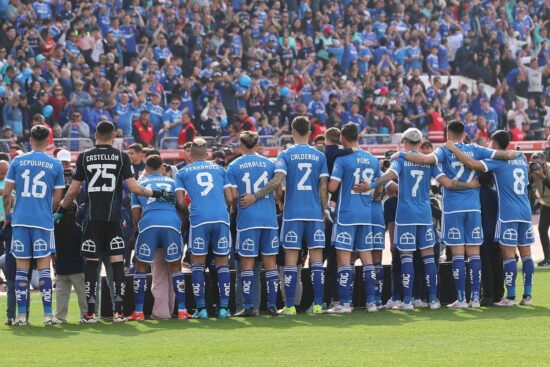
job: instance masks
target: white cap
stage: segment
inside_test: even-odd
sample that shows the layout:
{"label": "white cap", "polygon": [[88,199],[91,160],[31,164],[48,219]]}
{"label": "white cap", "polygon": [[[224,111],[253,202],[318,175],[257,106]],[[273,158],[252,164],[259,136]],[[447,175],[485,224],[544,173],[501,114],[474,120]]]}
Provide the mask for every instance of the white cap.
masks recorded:
{"label": "white cap", "polygon": [[56,158],[61,161],[66,161],[71,162],[72,160],[71,154],[68,150],[62,149],[58,151]]}
{"label": "white cap", "polygon": [[423,136],[420,130],[416,128],[409,128],[404,132],[403,137],[403,139],[406,139],[413,143],[416,143],[421,141]]}

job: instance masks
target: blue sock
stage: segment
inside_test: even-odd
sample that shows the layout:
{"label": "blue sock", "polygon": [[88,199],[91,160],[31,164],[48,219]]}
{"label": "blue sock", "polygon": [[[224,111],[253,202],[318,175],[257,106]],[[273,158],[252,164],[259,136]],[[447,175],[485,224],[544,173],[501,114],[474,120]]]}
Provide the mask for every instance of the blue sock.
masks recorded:
{"label": "blue sock", "polygon": [[134,274],[133,285],[134,289],[135,309],[136,312],[143,312],[143,310],[146,288],[146,273],[142,272],[137,272]]}
{"label": "blue sock", "polygon": [[413,254],[401,254],[401,276],[403,291],[403,302],[407,304],[412,303],[412,295],[413,289],[414,275]]}
{"label": "blue sock", "polygon": [[392,297],[391,297],[393,301],[401,300],[401,293],[402,289],[401,278],[401,262],[400,257],[398,253],[392,253],[392,263],[391,268],[392,276],[391,274],[392,284],[392,290],[391,288]]}
{"label": "blue sock", "polygon": [[464,255],[452,255],[452,269],[453,275],[455,282],[455,286],[457,294],[457,300],[461,302],[465,302],[465,270]]}
{"label": "blue sock", "polygon": [[375,268],[373,264],[368,264],[363,266],[363,278],[365,289],[366,296],[366,300],[367,304],[374,304],[376,301],[375,292],[377,281],[376,276],[376,272]]}
{"label": "blue sock", "polygon": [[313,287],[314,299],[313,305],[323,305],[324,287],[324,270],[322,262],[311,262],[311,279]]}
{"label": "blue sock", "polygon": [[422,257],[422,259],[424,266],[424,270],[426,285],[428,289],[428,293],[429,297],[428,298],[429,302],[437,301],[437,291],[438,285],[437,272],[437,268],[435,262],[434,256],[430,254]]}
{"label": "blue sock", "polygon": [[516,296],[516,289],[515,285],[517,273],[517,266],[515,258],[507,258],[503,260],[504,281],[506,287],[507,295],[507,299],[514,300]]}
{"label": "blue sock", "polygon": [[244,305],[245,309],[249,309],[254,307],[253,297],[254,285],[254,270],[245,270],[241,272],[241,278],[242,288],[244,299]]}
{"label": "blue sock", "polygon": [[424,299],[424,285],[425,281],[424,276],[424,271],[423,267],[422,258],[420,251],[416,251],[413,254],[413,268],[416,270],[414,278],[413,287],[413,300],[420,300]]}
{"label": "blue sock", "polygon": [[178,311],[182,311],[186,310],[186,306],[185,281],[184,275],[181,271],[179,272],[172,273],[172,284],[175,295]]}
{"label": "blue sock", "polygon": [[284,280],[285,298],[286,296],[285,303],[285,307],[293,307],[294,305],[296,288],[297,278],[297,266],[284,266]]}
{"label": "blue sock", "polygon": [[471,300],[480,300],[480,291],[482,271],[482,267],[481,260],[479,255],[470,255],[469,258],[470,271],[471,287]]}
{"label": "blue sock", "polygon": [[[230,293],[231,285],[229,271],[229,265],[220,265],[216,267],[217,275],[217,279],[220,296],[220,303],[219,308],[228,308]],[[253,276],[253,271],[252,274]]]}
{"label": "blue sock", "polygon": [[277,296],[279,285],[279,278],[277,268],[272,270],[268,270],[265,275],[266,279],[267,289],[267,301],[268,307],[276,307],[277,303]]}
{"label": "blue sock", "polygon": [[384,272],[381,263],[374,263],[375,270],[376,274],[376,278],[375,297],[375,304],[380,305],[382,301],[383,284],[384,280]]}
{"label": "blue sock", "polygon": [[352,269],[350,265],[345,265],[343,266],[338,266],[338,291],[340,299],[340,303],[344,305],[349,305],[351,302],[351,287]]}
{"label": "blue sock", "polygon": [[527,297],[532,295],[532,285],[535,269],[533,260],[530,254],[521,258],[522,260],[522,264],[524,284],[524,288],[523,297]]}
{"label": "blue sock", "polygon": [[17,269],[15,279],[15,292],[17,303],[17,310],[19,318],[26,318],[29,286],[28,274],[28,270],[21,269]]}
{"label": "blue sock", "polygon": [[44,314],[52,314],[52,282],[50,270],[48,267],[43,269],[38,269],[39,281],[39,286],[41,294],[44,312]]}
{"label": "blue sock", "polygon": [[350,265],[351,273],[350,273],[349,292],[349,297],[350,305],[352,302],[353,293],[355,278],[356,274],[355,273],[355,264],[353,263],[351,264]]}
{"label": "blue sock", "polygon": [[192,265],[192,279],[193,293],[195,297],[196,305],[199,310],[205,308],[205,274],[204,265]]}

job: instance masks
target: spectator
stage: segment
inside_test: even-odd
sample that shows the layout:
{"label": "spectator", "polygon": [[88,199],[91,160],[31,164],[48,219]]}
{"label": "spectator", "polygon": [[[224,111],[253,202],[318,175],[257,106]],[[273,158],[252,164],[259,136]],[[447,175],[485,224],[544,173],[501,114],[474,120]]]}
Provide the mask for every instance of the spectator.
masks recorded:
{"label": "spectator", "polygon": [[520,141],[524,141],[526,136],[525,132],[520,128],[516,126],[516,124],[515,120],[511,120],[510,122],[509,120],[509,129],[511,136],[511,141],[517,142]]}
{"label": "spectator", "polygon": [[113,121],[111,115],[105,108],[104,100],[101,98],[96,98],[94,105],[94,107],[90,109],[86,109],[85,120],[89,127],[90,135],[95,135],[96,127],[98,123],[104,120]]}
{"label": "spectator", "polygon": [[143,146],[148,147],[154,147],[156,138],[155,130],[150,120],[150,113],[146,110],[142,110],[140,113],[140,118],[132,124],[132,135],[135,142]]}
{"label": "spectator", "polygon": [[67,105],[68,101],[63,92],[63,87],[59,84],[57,84],[52,87],[53,93],[48,99],[47,104],[53,106],[53,112],[51,117],[51,121],[55,123],[61,123],[61,117],[66,105]]}
{"label": "spectator", "polygon": [[138,179],[145,168],[145,164],[142,157],[143,150],[143,146],[139,143],[133,143],[128,148],[128,154],[133,168],[134,174],[136,179]]}
{"label": "spectator", "polygon": [[69,142],[71,152],[72,151],[80,151],[80,139],[90,137],[90,129],[87,123],[82,121],[82,113],[79,111],[74,111],[71,116],[71,120],[64,125],[62,131],[62,135],[64,138],[71,139]]}
{"label": "spectator", "polygon": [[182,116],[182,120],[183,126],[179,134],[178,139],[178,148],[183,148],[188,142],[192,142],[195,138],[196,133],[196,129],[191,119],[191,118],[186,111]]}
{"label": "spectator", "polygon": [[91,96],[88,92],[84,91],[84,82],[78,79],[74,81],[74,88],[75,88],[70,97],[69,105],[74,109],[78,109],[80,110],[86,107],[91,107],[93,103],[93,100]]}
{"label": "spectator", "polygon": [[14,136],[12,128],[8,125],[4,125],[2,129],[2,147],[1,152],[6,152],[10,150],[10,147],[17,144],[17,138],[18,137]]}

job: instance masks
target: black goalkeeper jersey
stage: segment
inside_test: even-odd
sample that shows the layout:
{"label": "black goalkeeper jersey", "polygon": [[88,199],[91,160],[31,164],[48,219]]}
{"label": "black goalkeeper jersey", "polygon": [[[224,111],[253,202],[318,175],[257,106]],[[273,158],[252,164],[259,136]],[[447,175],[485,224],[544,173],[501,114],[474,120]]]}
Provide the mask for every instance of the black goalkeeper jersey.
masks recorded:
{"label": "black goalkeeper jersey", "polygon": [[107,221],[114,222],[121,221],[122,197],[122,184],[126,179],[135,177],[129,156],[125,153],[109,145],[96,145],[95,147],[80,153],[74,169],[73,180],[82,181],[88,196],[88,219],[95,221]]}

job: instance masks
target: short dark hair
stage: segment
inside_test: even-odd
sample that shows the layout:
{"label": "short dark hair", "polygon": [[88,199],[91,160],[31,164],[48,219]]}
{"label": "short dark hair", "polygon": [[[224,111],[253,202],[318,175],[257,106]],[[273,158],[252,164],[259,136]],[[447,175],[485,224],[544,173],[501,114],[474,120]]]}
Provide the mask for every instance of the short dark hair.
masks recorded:
{"label": "short dark hair", "polygon": [[3,152],[0,152],[0,161],[4,161],[9,162],[10,160],[10,158],[8,154]]}
{"label": "short dark hair", "polygon": [[359,132],[356,124],[352,123],[348,123],[343,126],[341,130],[341,134],[346,140],[350,142],[354,142],[358,141],[359,136]]}
{"label": "short dark hair", "polygon": [[96,131],[101,137],[106,139],[110,138],[112,134],[115,130],[115,127],[113,123],[107,120],[103,120],[98,123]]}
{"label": "short dark hair", "polygon": [[450,121],[447,127],[448,132],[454,134],[452,135],[458,136],[463,134],[465,130],[464,124],[461,121],[457,120],[454,120]]}
{"label": "short dark hair", "polygon": [[493,182],[493,174],[488,172],[480,172],[478,178],[480,185],[485,186],[491,186]]}
{"label": "short dark hair", "polygon": [[497,130],[496,132],[492,134],[491,139],[493,141],[497,144],[500,149],[506,149],[508,146],[510,142],[510,133],[504,130]]}
{"label": "short dark hair", "polygon": [[298,116],[293,119],[293,120],[291,125],[293,130],[295,130],[301,136],[305,136],[309,131],[310,133],[310,128],[311,124],[308,117],[306,116]]}
{"label": "short dark hair", "polygon": [[145,156],[148,157],[154,155],[160,155],[160,154],[159,150],[155,149],[147,149],[145,153]]}
{"label": "short dark hair", "polygon": [[38,142],[42,142],[49,138],[49,131],[45,126],[39,125],[37,125],[31,128],[31,136],[34,140]]}
{"label": "short dark hair", "polygon": [[44,123],[45,121],[45,119],[43,115],[39,113],[38,113],[34,115],[33,114],[32,121],[39,121],[40,123]]}
{"label": "short dark hair", "polygon": [[248,149],[252,149],[253,148],[257,145],[258,139],[258,133],[253,131],[243,131],[240,135],[240,142],[242,142]]}
{"label": "short dark hair", "polygon": [[330,127],[332,128],[327,129],[325,133],[325,137],[327,141],[331,144],[339,144],[340,142],[340,131],[339,129],[335,127]]}
{"label": "short dark hair", "polygon": [[161,156],[157,154],[149,156],[146,160],[146,167],[152,169],[152,170],[156,170],[160,169],[163,165],[164,162]]}
{"label": "short dark hair", "polygon": [[141,153],[143,150],[143,146],[139,143],[134,143],[129,146],[128,149],[131,149],[138,153]]}

